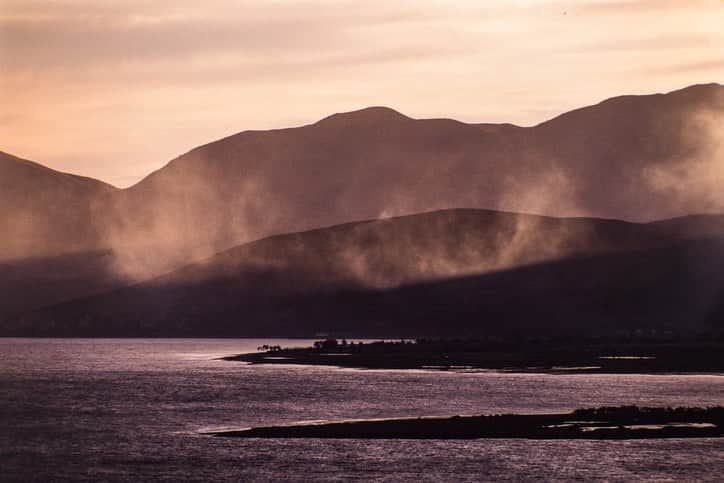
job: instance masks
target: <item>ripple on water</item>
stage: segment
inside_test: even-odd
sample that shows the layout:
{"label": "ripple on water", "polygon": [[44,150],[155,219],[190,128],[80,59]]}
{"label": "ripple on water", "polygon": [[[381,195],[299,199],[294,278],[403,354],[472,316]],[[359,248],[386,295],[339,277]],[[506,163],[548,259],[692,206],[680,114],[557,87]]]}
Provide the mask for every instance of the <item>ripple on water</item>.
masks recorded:
{"label": "ripple on water", "polygon": [[429,371],[375,371],[302,366],[256,366],[218,360],[221,356],[255,350],[260,345],[307,345],[307,341],[115,339],[0,339],[0,457],[4,480],[47,479],[99,480],[334,479],[345,476],[393,481],[426,480],[573,479],[717,479],[724,471],[724,445],[720,440],[568,441],[486,440],[466,441],[230,440],[202,435],[205,431],[312,420],[334,420],[515,412],[547,412],[602,405],[632,404],[653,406],[724,405],[724,377],[715,375],[654,375],[457,373]]}

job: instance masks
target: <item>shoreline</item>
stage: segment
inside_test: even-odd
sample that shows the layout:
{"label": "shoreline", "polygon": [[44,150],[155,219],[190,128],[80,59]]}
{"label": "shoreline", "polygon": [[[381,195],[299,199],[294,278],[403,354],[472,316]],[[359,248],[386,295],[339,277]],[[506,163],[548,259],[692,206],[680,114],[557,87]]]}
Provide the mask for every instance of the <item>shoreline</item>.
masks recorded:
{"label": "shoreline", "polygon": [[424,370],[466,373],[489,372],[535,374],[678,374],[724,375],[724,342],[719,340],[629,341],[554,340],[541,343],[528,341],[518,342],[462,341],[437,340],[416,342],[408,341],[340,344],[336,340],[316,341],[314,346],[304,348],[260,347],[258,352],[222,357],[221,360],[246,362],[252,364],[309,365],[376,370]]}
{"label": "shoreline", "polygon": [[650,376],[709,376],[724,377],[724,371],[710,371],[706,370],[696,371],[676,371],[672,370],[652,371],[642,371],[630,370],[622,371],[569,369],[512,368],[478,368],[462,369],[453,367],[447,368],[413,367],[400,368],[370,367],[315,363],[285,362],[252,362],[241,359],[248,354],[239,354],[237,355],[220,357],[215,359],[236,362],[243,362],[249,365],[268,365],[298,367],[322,367],[360,371],[402,371],[431,372],[429,373],[444,372],[454,374],[484,374],[543,375],[627,375]]}
{"label": "shoreline", "polygon": [[205,434],[215,437],[256,438],[314,438],[337,439],[484,439],[488,438],[525,439],[579,439],[612,440],[675,438],[719,438],[724,436],[724,407],[704,408],[641,408],[633,406],[621,406],[590,409],[580,409],[566,413],[544,414],[518,414],[352,420],[338,422],[304,423],[211,432]]}

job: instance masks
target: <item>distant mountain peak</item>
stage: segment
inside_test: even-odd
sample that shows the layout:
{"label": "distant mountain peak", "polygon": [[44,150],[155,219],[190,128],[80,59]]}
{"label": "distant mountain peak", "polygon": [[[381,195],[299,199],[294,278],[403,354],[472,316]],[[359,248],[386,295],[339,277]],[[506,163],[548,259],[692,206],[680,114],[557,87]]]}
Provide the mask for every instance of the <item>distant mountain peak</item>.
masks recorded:
{"label": "distant mountain peak", "polygon": [[361,124],[372,123],[393,122],[408,121],[412,119],[393,109],[382,106],[372,106],[358,110],[341,113],[337,113],[322,119],[316,123],[317,125],[348,124]]}
{"label": "distant mountain peak", "polygon": [[716,90],[724,88],[724,85],[714,82],[704,83],[695,84],[679,89],[669,92],[672,93],[681,91],[700,90]]}

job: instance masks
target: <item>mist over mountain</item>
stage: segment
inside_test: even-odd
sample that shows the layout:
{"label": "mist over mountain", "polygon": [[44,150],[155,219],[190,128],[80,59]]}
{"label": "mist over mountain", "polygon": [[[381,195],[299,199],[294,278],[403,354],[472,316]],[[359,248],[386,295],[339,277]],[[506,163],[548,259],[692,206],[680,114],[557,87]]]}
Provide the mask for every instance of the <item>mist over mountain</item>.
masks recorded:
{"label": "mist over mountain", "polygon": [[444,119],[414,120],[385,107],[334,115],[305,127],[261,132],[247,131],[195,149],[114,197],[112,222],[119,246],[134,245],[152,239],[174,248],[205,255],[241,242],[277,233],[290,232],[351,221],[457,207],[481,208],[562,216],[588,216],[634,220],[650,220],[696,213],[721,211],[724,200],[712,179],[722,180],[720,131],[724,120],[724,87],[710,83],[662,95],[620,97],[562,115],[532,128],[488,125],[477,126]]}
{"label": "mist over mountain", "polygon": [[479,208],[562,216],[589,216],[640,221],[724,210],[724,197],[719,187],[724,180],[723,157],[724,86],[707,83],[664,94],[617,97],[567,113],[533,127],[487,124],[467,124],[447,119],[415,120],[382,106],[331,116],[308,126],[267,131],[246,131],[197,148],[177,158],[128,189],[118,190],[88,179],[62,174],[3,155],[1,222],[9,235],[0,241],[0,259],[73,252],[84,249],[111,249],[119,259],[115,269],[139,280],[241,243],[268,236],[359,220],[459,207]]}
{"label": "mist over mountain", "polygon": [[688,217],[647,224],[584,218],[564,219],[479,210],[447,210],[417,215],[347,224],[300,233],[272,237],[233,248],[155,279],[108,293],[52,306],[18,317],[5,333],[22,335],[223,336],[312,336],[318,332],[375,336],[458,335],[462,334],[539,333],[630,331],[641,327],[682,332],[718,328],[724,284],[724,216]]}
{"label": "mist over mountain", "polygon": [[[634,264],[642,250],[669,250],[670,261],[656,259],[671,269],[660,283],[712,281],[706,300],[720,288],[715,276],[701,278],[700,255],[718,259],[719,218],[703,216],[646,224],[588,219],[560,219],[512,214],[517,213],[619,219],[640,222],[692,214],[724,212],[724,86],[706,83],[664,94],[617,97],[563,114],[531,128],[502,124],[467,124],[448,119],[413,119],[386,107],[375,107],[330,116],[308,126],[266,131],[245,131],[191,150],[128,189],[119,189],[92,179],[56,171],[0,152],[0,320],[40,320],[41,330],[60,333],[85,319],[85,331],[101,330],[100,319],[109,321],[108,331],[148,333],[194,333],[196,325],[216,320],[212,314],[228,319],[230,333],[255,333],[249,325],[241,332],[236,317],[254,310],[272,320],[284,320],[279,311],[295,319],[331,320],[344,314],[334,294],[352,292],[351,306],[376,294],[426,310],[428,301],[405,300],[415,287],[448,287],[447,283],[462,283],[460,294],[468,293],[468,283],[489,283],[505,271],[522,292],[532,287],[523,278],[538,276],[530,264],[563,267],[583,278],[597,265],[589,257],[610,256]],[[617,294],[639,279],[641,289],[660,280],[644,278],[664,270],[651,264],[639,278],[611,273],[602,287]],[[330,312],[314,314],[281,303],[293,296],[329,307]],[[427,212],[415,217],[337,226],[346,223]],[[132,330],[118,325],[124,316],[140,325]],[[452,208],[471,208],[509,212],[439,211]],[[265,237],[320,228],[329,229],[271,238]],[[109,292],[144,280],[149,282],[116,292]],[[661,293],[677,294],[666,284]],[[560,295],[542,296],[546,300],[560,300]],[[556,279],[540,284],[556,288]],[[26,315],[44,306],[48,311]],[[216,325],[213,333],[226,333]]]}

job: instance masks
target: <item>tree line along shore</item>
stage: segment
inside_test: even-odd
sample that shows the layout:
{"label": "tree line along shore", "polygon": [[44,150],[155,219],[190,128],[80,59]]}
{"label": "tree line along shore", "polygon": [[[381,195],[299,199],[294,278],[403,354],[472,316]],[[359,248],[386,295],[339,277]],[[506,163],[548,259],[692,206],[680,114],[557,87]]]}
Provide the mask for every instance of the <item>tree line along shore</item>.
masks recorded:
{"label": "tree line along shore", "polygon": [[374,369],[498,370],[544,372],[552,371],[617,373],[724,372],[724,338],[708,336],[690,337],[656,337],[582,338],[496,337],[481,339],[428,339],[364,342],[357,342],[330,338],[318,341],[306,348],[285,348],[278,346],[261,346],[257,352],[232,356],[224,359],[257,364],[297,364],[322,365]]}

